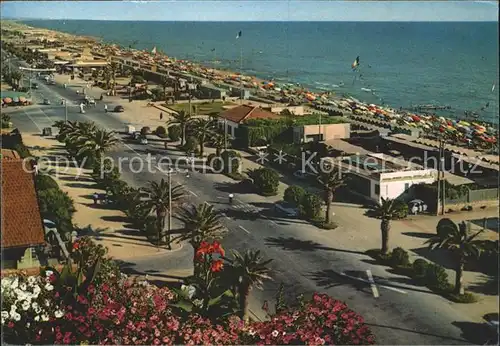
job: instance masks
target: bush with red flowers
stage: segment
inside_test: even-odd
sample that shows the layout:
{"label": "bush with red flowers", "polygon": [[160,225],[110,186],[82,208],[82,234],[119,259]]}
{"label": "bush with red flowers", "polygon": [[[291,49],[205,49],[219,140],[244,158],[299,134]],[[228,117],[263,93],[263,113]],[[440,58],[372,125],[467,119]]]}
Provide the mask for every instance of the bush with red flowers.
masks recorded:
{"label": "bush with red flowers", "polygon": [[[323,294],[314,294],[311,300],[304,300],[292,307],[280,304],[281,308],[265,322],[244,322],[231,312],[234,307],[231,303],[231,291],[227,290],[220,278],[225,269],[219,267],[224,251],[218,242],[202,244],[196,255],[206,275],[195,278],[197,284],[185,286],[178,292],[165,287],[161,288],[144,281],[131,280],[123,275],[104,275],[106,281],[94,281],[77,294],[75,299],[65,301],[57,285],[52,286],[52,274],[36,277],[19,276],[2,278],[2,327],[9,332],[3,334],[4,341],[13,344],[86,344],[159,345],[188,344],[192,345],[267,344],[374,344],[374,337],[360,316],[351,310],[343,303]],[[72,251],[85,251],[84,240]],[[185,297],[189,298],[192,305],[184,304]],[[198,306],[210,308],[204,310]]]}

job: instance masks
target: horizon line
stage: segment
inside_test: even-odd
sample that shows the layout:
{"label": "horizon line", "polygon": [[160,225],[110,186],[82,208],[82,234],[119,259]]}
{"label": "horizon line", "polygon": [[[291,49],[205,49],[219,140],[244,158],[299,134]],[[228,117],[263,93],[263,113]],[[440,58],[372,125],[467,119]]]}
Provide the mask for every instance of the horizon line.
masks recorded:
{"label": "horizon line", "polygon": [[3,17],[0,21],[22,21],[29,20],[52,21],[88,21],[111,22],[191,22],[220,23],[260,23],[267,22],[271,23],[275,22],[302,23],[306,22],[313,23],[326,23],[330,22],[357,23],[361,22],[366,23],[498,23],[498,20],[495,21],[491,20],[151,20],[143,19],[139,20],[133,19],[82,19],[72,18],[68,19],[60,18],[30,18],[14,17],[16,18]]}

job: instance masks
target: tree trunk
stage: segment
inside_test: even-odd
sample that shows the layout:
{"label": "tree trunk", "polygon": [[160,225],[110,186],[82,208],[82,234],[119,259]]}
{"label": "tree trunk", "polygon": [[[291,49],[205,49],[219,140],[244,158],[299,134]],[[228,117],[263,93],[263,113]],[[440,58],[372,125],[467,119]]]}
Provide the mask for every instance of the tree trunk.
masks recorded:
{"label": "tree trunk", "polygon": [[182,126],[182,129],[181,144],[182,147],[185,143],[186,128],[186,124],[184,124],[180,126]]}
{"label": "tree trunk", "polygon": [[390,220],[383,219],[381,222],[381,233],[382,241],[381,254],[387,254],[388,250],[389,235],[390,227]]}
{"label": "tree trunk", "polygon": [[331,211],[331,202],[332,198],[330,191],[326,192],[326,201],[325,199],[326,205],[326,215],[325,220],[326,224],[328,224],[330,223]]}
{"label": "tree trunk", "polygon": [[239,302],[241,318],[245,321],[248,321],[249,316],[248,315],[248,300],[251,286],[246,282],[242,282],[239,288],[239,298],[238,296]]}
{"label": "tree trunk", "polygon": [[218,145],[216,148],[216,156],[219,157],[220,157],[221,153],[221,149]]}
{"label": "tree trunk", "polygon": [[158,244],[160,244],[164,239],[165,234],[164,233],[164,226],[165,217],[166,215],[164,211],[157,211],[157,218],[158,238]]}
{"label": "tree trunk", "polygon": [[463,280],[464,262],[462,256],[460,256],[457,265],[456,269],[455,288],[455,293],[461,295],[463,295],[465,292],[463,285]]}
{"label": "tree trunk", "polygon": [[204,143],[205,137],[203,134],[200,138],[200,155],[198,156],[203,157],[204,151]]}

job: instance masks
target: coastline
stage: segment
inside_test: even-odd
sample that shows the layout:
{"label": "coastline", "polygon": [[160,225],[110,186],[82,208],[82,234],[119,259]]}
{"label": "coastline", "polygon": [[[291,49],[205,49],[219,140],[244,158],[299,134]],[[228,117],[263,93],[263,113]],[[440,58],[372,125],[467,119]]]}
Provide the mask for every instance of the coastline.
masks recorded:
{"label": "coastline", "polygon": [[[437,109],[430,115],[426,112],[417,111],[412,109],[400,109],[401,114],[389,105],[381,105],[371,104],[345,94],[340,95],[341,90],[321,90],[326,88],[318,87],[312,90],[289,80],[285,83],[282,82],[283,78],[278,81],[265,79],[238,72],[226,67],[220,67],[208,66],[196,61],[175,58],[161,53],[153,54],[145,50],[128,49],[111,42],[107,42],[103,38],[77,35],[66,32],[43,28],[36,28],[19,21],[17,25],[44,31],[48,33],[61,35],[78,40],[86,39],[90,40],[104,51],[125,52],[132,52],[134,61],[137,56],[146,57],[156,65],[165,67],[160,61],[166,62],[170,66],[166,69],[204,79],[217,86],[218,82],[230,79],[235,83],[228,83],[238,89],[241,83],[251,82],[253,86],[244,85],[244,89],[250,89],[255,96],[270,99],[289,94],[297,95],[302,99],[299,103],[308,105],[314,108],[319,104],[333,103],[332,106],[347,109],[353,103],[359,106],[352,110],[352,114],[356,114],[356,110],[365,116],[364,112],[371,111],[370,116],[388,115],[395,115],[389,120],[393,121],[396,118],[406,117],[402,123],[415,127],[423,127],[426,131],[436,119],[444,119],[445,126],[453,126],[460,123],[460,120],[452,117],[440,115]],[[473,123],[491,129],[499,125],[496,123],[478,119],[461,121],[465,124]],[[199,75],[199,71],[209,72],[207,76]],[[427,123],[418,121],[415,118],[428,120]],[[380,111],[379,113],[373,113],[373,109]],[[275,84],[281,88],[274,87]],[[267,88],[270,84],[273,87]]]}

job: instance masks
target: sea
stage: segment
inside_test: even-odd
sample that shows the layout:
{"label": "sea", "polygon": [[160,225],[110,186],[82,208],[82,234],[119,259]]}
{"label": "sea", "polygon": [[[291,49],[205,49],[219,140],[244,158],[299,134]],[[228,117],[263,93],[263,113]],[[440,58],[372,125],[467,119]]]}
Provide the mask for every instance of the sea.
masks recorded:
{"label": "sea", "polygon": [[[30,20],[22,22],[28,25],[99,38],[105,42],[118,44],[125,47],[150,50],[154,48],[168,56],[222,68],[284,83],[297,83],[318,91],[331,91],[339,95],[349,95],[365,102],[408,108],[422,104],[429,104],[452,107],[440,115],[463,119],[465,111],[477,112],[482,120],[498,124],[499,87],[498,68],[499,57],[498,22],[175,22],[129,21],[53,20]],[[358,56],[360,64],[356,72],[352,70],[351,65]],[[241,30],[241,37],[236,37]]]}

